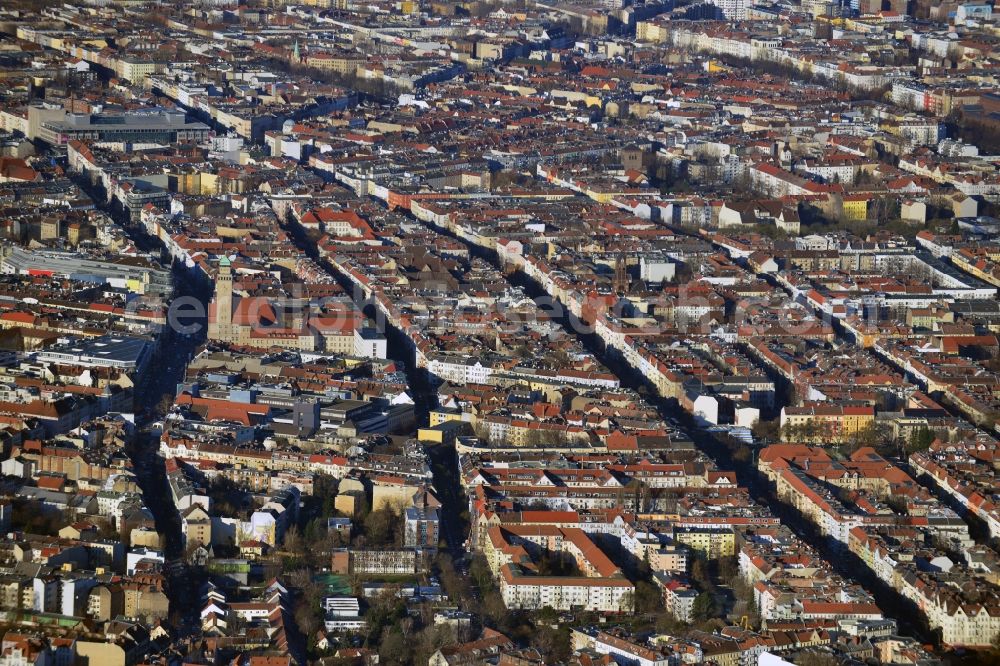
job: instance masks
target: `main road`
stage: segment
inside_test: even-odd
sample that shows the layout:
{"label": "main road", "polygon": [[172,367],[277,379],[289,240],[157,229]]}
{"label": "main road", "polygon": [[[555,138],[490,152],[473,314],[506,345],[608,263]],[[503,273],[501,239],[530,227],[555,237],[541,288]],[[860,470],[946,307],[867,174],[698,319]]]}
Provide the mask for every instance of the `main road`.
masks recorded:
{"label": "main road", "polygon": [[123,228],[139,250],[156,255],[171,268],[173,283],[171,298],[164,304],[168,310],[167,322],[159,332],[154,356],[135,389],[134,409],[137,428],[135,440],[128,450],[145,503],[153,515],[157,531],[163,537],[166,581],[165,591],[170,602],[169,623],[176,636],[181,638],[193,635],[199,627],[198,614],[200,603],[200,572],[193,570],[185,561],[180,515],[169,492],[163,459],[157,454],[159,443],[159,425],[169,401],[173,402],[178,384],[183,380],[187,364],[205,339],[207,328],[207,304],[213,290],[209,281],[181,264],[171,263],[160,241],[132,222],[120,208],[107,204],[105,194],[82,178],[77,183],[91,196],[97,206]]}
{"label": "main road", "polygon": [[[415,413],[418,426],[427,424],[429,411],[437,405],[437,396],[426,371],[416,366],[412,346],[404,333],[379,316],[346,275],[339,271],[319,254],[316,244],[305,233],[302,227],[290,222],[286,227],[296,247],[319,265],[333,277],[365,315],[377,322],[384,323],[382,332],[387,338],[387,355],[404,368],[411,394],[415,404]],[[459,482],[457,461],[454,448],[448,444],[426,447],[432,470],[434,487],[443,506],[442,532],[449,551],[455,561],[460,564],[466,556],[465,543],[468,532],[467,503]]]}
{"label": "main road", "polygon": [[[732,450],[712,433],[698,426],[691,415],[673,401],[662,398],[648,379],[631,367],[619,354],[608,348],[595,333],[580,333],[588,329],[560,302],[561,312],[553,312],[554,318],[618,377],[623,386],[635,390],[669,422],[682,423],[696,445],[721,467],[735,471],[742,486],[746,487],[754,500],[772,511],[799,539],[815,548],[838,574],[848,580],[858,582],[876,597],[881,608],[897,621],[902,631],[925,641],[935,640],[912,603],[875,576],[856,555],[838,546],[825,537],[807,517],[778,497],[774,489],[750,461],[742,461],[735,458]],[[483,258],[499,270],[503,270],[496,253],[474,244],[435,224],[423,222],[427,227],[467,246],[471,254]],[[549,299],[548,295],[538,282],[519,271],[505,275],[512,285],[522,287],[531,298]]]}

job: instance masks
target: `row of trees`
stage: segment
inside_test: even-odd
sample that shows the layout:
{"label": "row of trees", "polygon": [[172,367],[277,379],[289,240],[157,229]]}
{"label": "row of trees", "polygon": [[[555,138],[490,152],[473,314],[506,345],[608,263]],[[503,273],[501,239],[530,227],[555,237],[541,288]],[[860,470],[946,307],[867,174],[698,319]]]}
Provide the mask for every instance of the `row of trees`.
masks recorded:
{"label": "row of trees", "polygon": [[807,70],[800,69],[791,64],[782,63],[771,61],[753,60],[722,54],[715,54],[718,58],[730,66],[753,70],[758,73],[769,75],[779,80],[796,80],[819,85],[845,95],[852,101],[885,101],[888,97],[891,88],[889,84],[873,89],[863,88],[851,85],[842,73],[833,80],[829,78]]}
{"label": "row of trees", "polygon": [[369,78],[359,75],[355,72],[349,73],[343,73],[311,67],[301,62],[290,62],[283,60],[273,59],[269,62],[282,71],[306,76],[314,80],[341,86],[369,96],[379,101],[388,102],[395,102],[399,95],[409,90],[382,78]]}
{"label": "row of trees", "polygon": [[691,577],[697,588],[701,591],[694,601],[692,609],[693,620],[704,628],[715,628],[724,622],[719,618],[723,610],[719,605],[720,585],[732,590],[734,600],[729,614],[739,619],[745,616],[752,627],[760,627],[760,618],[757,610],[752,587],[743,580],[739,573],[736,556],[726,556],[711,560],[700,557],[694,560],[691,569]]}
{"label": "row of trees", "polygon": [[[58,510],[45,507],[42,503],[36,500],[17,497],[12,499],[11,512],[11,528],[16,531],[32,534],[50,536],[57,536],[60,529],[75,522],[77,518],[76,514],[70,509]],[[102,521],[93,520],[98,526],[100,537],[118,540],[120,536],[110,519]],[[122,539],[127,541],[128,535],[121,535]]]}
{"label": "row of trees", "polygon": [[1000,124],[989,115],[984,113],[967,113],[960,109],[954,112],[948,119],[949,129],[949,135],[975,145],[988,154],[996,154],[1000,149]]}
{"label": "row of trees", "polygon": [[[546,663],[562,662],[571,655],[569,626],[559,624],[559,614],[551,609],[544,609],[530,615],[522,611],[507,609],[486,560],[480,553],[476,553],[470,562],[468,576],[463,576],[458,573],[450,557],[445,553],[440,553],[436,563],[442,585],[451,600],[457,603],[461,609],[476,614],[481,620],[481,625],[501,632],[515,640],[534,648],[547,657]],[[561,562],[556,568],[551,561],[548,565],[561,570],[567,565]],[[476,626],[472,633],[477,634],[480,626]]]}
{"label": "row of trees", "polygon": [[[781,428],[779,438],[768,437],[776,441],[799,442],[829,444],[838,444],[845,452],[850,453],[860,448],[871,447],[884,456],[908,455],[915,452],[926,450],[937,436],[933,430],[925,426],[915,429],[907,436],[900,436],[895,433],[892,424],[874,421],[857,432],[841,434],[838,427],[831,423],[811,420],[805,423],[796,425],[788,424]],[[773,433],[772,427],[755,428],[755,434]]]}
{"label": "row of trees", "polygon": [[[555,447],[564,447],[572,443],[572,439],[566,431],[544,431],[533,429],[526,432],[520,443],[521,446],[532,448],[548,446]],[[491,433],[487,423],[477,423],[473,430],[476,437],[486,443],[491,444],[497,444],[506,443],[497,440]]]}

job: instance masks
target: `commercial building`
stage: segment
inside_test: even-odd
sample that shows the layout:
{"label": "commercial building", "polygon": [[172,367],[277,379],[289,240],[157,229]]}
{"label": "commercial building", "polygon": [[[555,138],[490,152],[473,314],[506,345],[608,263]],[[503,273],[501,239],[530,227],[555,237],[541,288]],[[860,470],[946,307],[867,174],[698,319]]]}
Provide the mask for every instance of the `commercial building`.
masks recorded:
{"label": "commercial building", "polygon": [[108,143],[141,144],[171,144],[181,142],[203,142],[210,138],[211,131],[208,125],[195,121],[188,122],[184,112],[162,109],[152,111],[115,113],[94,113],[90,114],[68,113],[60,120],[42,120],[37,137],[52,145],[63,146],[74,140]]}
{"label": "commercial building", "polygon": [[0,273],[40,276],[50,276],[124,289],[136,294],[162,296],[170,295],[172,288],[172,277],[170,271],[144,258],[118,256],[103,260],[92,259],[76,253],[56,250],[28,250],[19,246],[5,245],[0,250]]}
{"label": "commercial building", "polygon": [[153,346],[150,340],[113,335],[79,340],[49,347],[36,353],[35,358],[38,362],[68,364],[88,368],[116,368],[140,372],[144,370],[153,352]]}

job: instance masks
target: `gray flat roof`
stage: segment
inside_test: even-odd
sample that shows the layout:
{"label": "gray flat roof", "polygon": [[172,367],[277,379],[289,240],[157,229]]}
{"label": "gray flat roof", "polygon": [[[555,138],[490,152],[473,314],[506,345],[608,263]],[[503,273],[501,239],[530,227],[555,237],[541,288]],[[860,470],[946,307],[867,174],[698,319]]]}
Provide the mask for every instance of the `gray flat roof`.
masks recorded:
{"label": "gray flat roof", "polygon": [[197,121],[188,121],[185,113],[168,111],[147,112],[118,114],[67,114],[64,120],[45,121],[43,125],[56,131],[104,131],[145,129],[150,130],[209,129],[208,125]]}
{"label": "gray flat roof", "polygon": [[54,345],[37,353],[39,359],[56,361],[64,359],[71,362],[73,359],[101,361],[117,364],[137,364],[141,359],[150,342],[145,339],[118,335],[106,335],[91,339],[80,339],[69,343]]}

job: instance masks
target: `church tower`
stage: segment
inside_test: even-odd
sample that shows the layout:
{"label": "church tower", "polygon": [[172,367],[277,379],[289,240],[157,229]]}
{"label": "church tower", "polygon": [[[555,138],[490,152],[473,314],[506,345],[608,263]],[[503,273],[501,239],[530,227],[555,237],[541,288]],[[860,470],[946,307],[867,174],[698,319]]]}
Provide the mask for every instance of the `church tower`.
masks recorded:
{"label": "church tower", "polygon": [[613,285],[614,292],[621,294],[627,293],[629,286],[629,280],[624,256],[620,255],[616,258]]}

